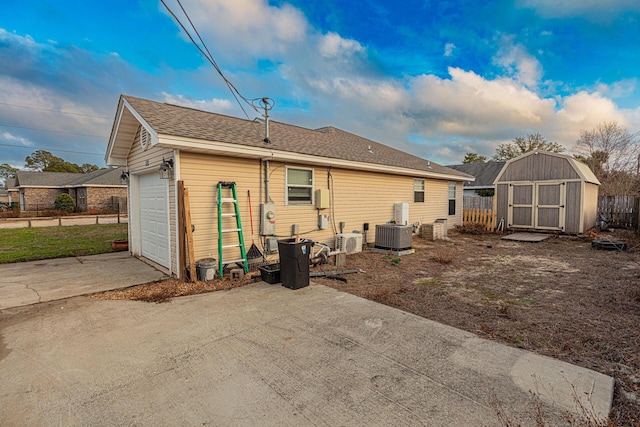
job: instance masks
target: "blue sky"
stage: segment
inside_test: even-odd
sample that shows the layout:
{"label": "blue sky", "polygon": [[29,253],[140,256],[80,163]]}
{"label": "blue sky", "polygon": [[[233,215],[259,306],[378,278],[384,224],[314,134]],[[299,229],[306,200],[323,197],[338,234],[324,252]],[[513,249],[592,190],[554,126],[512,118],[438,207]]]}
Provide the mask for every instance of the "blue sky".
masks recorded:
{"label": "blue sky", "polygon": [[[535,132],[564,145],[570,153],[581,132],[605,121],[617,121],[633,132],[640,132],[640,3],[636,0],[475,0],[425,1],[277,0],[181,0],[183,5],[224,73],[246,98],[269,97],[276,101],[271,119],[311,128],[331,125],[443,164],[459,163],[468,151],[492,157],[498,144]],[[108,2],[77,0],[3,0],[0,4],[0,162],[22,168],[26,156],[41,148],[72,162],[104,165],[104,155],[120,93],[242,117],[243,113],[220,78],[184,34],[158,0],[112,0]],[[177,0],[165,1],[183,19]],[[258,114],[247,109],[252,120]]]}

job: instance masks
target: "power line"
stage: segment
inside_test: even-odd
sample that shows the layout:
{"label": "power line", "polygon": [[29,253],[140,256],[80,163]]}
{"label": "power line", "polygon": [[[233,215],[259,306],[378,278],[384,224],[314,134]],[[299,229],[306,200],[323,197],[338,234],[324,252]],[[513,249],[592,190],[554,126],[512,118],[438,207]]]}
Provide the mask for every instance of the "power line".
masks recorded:
{"label": "power line", "polygon": [[106,119],[110,119],[110,117],[103,116],[99,116],[86,114],[55,110],[38,107],[29,106],[0,102],[0,105],[4,105],[23,108],[32,109],[51,112],[63,114],[80,116],[87,117]]}
{"label": "power line", "polygon": [[[246,111],[238,98],[239,97],[257,112],[259,112],[253,103],[258,98],[251,100],[242,95],[232,82],[228,80],[216,62],[186,11],[179,0],[177,2],[196,34],[202,45],[202,47],[196,42],[190,32],[165,2],[165,0],[160,0],[163,5],[186,34],[190,40],[194,45],[214,68],[222,78],[247,119],[253,123],[255,123],[249,117]],[[254,127],[259,137],[261,136],[258,130]]]}
{"label": "power line", "polygon": [[58,149],[54,149],[42,147],[35,147],[19,145],[7,144],[0,143],[0,146],[13,147],[28,149],[33,150],[41,150],[61,152],[90,155],[103,156],[104,154],[84,152],[78,151]]}
{"label": "power line", "polygon": [[108,137],[104,135],[93,135],[78,133],[63,131],[59,131],[43,129],[34,128],[30,127],[15,125],[0,123],[0,126],[18,128],[31,130],[44,132],[57,133],[74,135],[94,138],[98,138],[103,139]]}

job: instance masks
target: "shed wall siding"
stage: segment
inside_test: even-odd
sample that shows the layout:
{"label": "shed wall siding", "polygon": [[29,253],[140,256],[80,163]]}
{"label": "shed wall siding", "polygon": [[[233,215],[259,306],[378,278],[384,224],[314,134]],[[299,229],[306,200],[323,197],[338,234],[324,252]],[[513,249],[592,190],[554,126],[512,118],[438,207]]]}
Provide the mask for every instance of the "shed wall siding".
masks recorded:
{"label": "shed wall siding", "polygon": [[[331,168],[331,181],[328,168],[290,163],[271,162],[269,168],[270,201],[276,204],[276,235],[281,238],[290,237],[292,224],[298,224],[303,237],[333,245],[334,241],[333,222],[338,228],[341,221],[346,223],[345,232],[356,230],[363,231],[363,224],[367,222],[371,225],[367,237],[369,244],[375,240],[375,224],[383,224],[393,219],[393,203],[409,202],[409,222],[429,223],[441,218],[447,218],[449,227],[462,223],[462,183],[457,184],[456,214],[448,217],[448,182],[444,180],[425,179],[425,203],[413,203],[413,177]],[[216,186],[219,181],[236,181],[246,248],[251,245],[251,234],[247,196],[247,190],[251,191],[255,236],[259,241],[259,206],[263,201],[264,186],[259,161],[246,159],[188,153],[182,152],[180,156],[180,177],[189,191],[192,223],[195,227],[194,240],[195,258],[217,257],[217,203]],[[311,168],[314,174],[313,190],[335,188],[333,196],[334,208],[318,211],[314,205],[285,205],[286,183],[285,179],[286,167]],[[324,230],[318,230],[318,213],[329,215],[329,227]],[[227,236],[224,244],[236,241],[236,236]],[[235,254],[225,252],[225,259],[232,258]]]}
{"label": "shed wall siding", "polygon": [[565,221],[565,231],[569,233],[577,233],[581,232],[580,225],[581,220],[582,190],[582,182],[568,182],[566,185],[566,198]]}
{"label": "shed wall siding", "polygon": [[508,219],[508,196],[509,184],[497,184],[495,198],[496,196],[496,223],[499,223],[502,218],[506,219],[505,220],[505,228],[506,226],[506,222]]}
{"label": "shed wall siding", "polygon": [[[164,159],[168,160],[173,158],[173,150],[165,148],[155,147],[151,147],[144,151],[142,149],[139,142],[140,138],[140,129],[138,129],[127,159],[127,167],[130,172],[136,174],[157,173],[160,165]],[[178,262],[176,250],[177,245],[176,240],[176,198],[175,173],[169,181],[169,234],[170,242],[169,242],[171,261],[171,272],[175,274],[178,270]],[[128,188],[129,212],[129,232],[130,240],[133,236],[132,229],[132,220],[135,216],[131,210],[137,206],[137,202],[133,203],[133,198],[131,192],[131,184]]]}
{"label": "shed wall siding", "polygon": [[579,232],[584,232],[595,226],[597,221],[599,187],[597,185],[589,183],[584,183],[583,222],[583,229]]}
{"label": "shed wall siding", "polygon": [[537,155],[531,155],[512,162],[505,166],[505,170],[499,181],[504,182],[529,181],[558,180],[575,179],[580,179],[580,177],[567,160],[563,158],[546,155],[541,153]]}

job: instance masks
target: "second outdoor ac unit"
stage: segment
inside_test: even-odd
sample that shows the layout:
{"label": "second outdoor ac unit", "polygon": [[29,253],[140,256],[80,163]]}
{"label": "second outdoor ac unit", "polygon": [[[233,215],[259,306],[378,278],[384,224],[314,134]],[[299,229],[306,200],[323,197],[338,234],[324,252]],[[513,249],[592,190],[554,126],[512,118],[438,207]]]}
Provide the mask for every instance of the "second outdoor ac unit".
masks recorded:
{"label": "second outdoor ac unit", "polygon": [[356,233],[345,233],[341,234],[336,234],[336,250],[350,254],[357,253],[362,251],[362,234]]}

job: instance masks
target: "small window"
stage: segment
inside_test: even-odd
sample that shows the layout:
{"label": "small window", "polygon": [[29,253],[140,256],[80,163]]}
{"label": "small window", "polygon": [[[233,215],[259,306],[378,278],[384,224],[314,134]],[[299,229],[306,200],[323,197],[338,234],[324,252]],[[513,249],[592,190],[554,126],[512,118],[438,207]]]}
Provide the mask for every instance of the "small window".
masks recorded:
{"label": "small window", "polygon": [[308,205],[312,204],[313,182],[313,170],[309,169],[305,169],[287,168],[286,173],[287,204],[293,204]]}
{"label": "small window", "polygon": [[448,215],[455,215],[456,213],[456,183],[454,182],[449,182],[448,185]]}
{"label": "small window", "polygon": [[414,202],[417,203],[423,203],[425,200],[425,181],[420,179],[416,179],[415,178],[413,187],[414,191]]}

